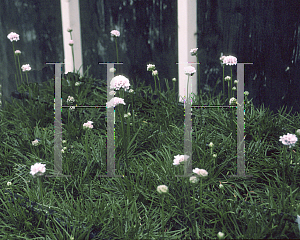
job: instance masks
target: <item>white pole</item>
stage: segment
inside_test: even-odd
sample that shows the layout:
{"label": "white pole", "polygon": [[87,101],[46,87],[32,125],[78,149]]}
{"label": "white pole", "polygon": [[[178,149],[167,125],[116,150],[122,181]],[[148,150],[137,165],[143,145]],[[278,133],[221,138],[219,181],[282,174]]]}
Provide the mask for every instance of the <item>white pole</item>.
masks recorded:
{"label": "white pole", "polygon": [[80,67],[80,75],[83,76],[82,59],[81,34],[80,17],[79,4],[79,0],[61,0],[62,27],[63,35],[64,52],[65,74],[69,72],[73,72],[73,64],[72,47],[68,45],[71,39],[70,34],[67,30],[69,28],[73,29],[72,34],[72,40],[74,41],[73,50],[74,48],[75,69],[76,72]]}
{"label": "white pole", "polygon": [[[184,67],[193,66],[197,70],[197,64],[192,64],[197,62],[196,56],[191,56],[190,50],[197,47],[197,35],[194,34],[197,32],[197,0],[177,0],[178,18],[178,66],[179,88],[179,101],[183,103],[184,95],[186,98],[187,92],[187,84],[188,76],[184,72]],[[193,93],[197,96],[197,72],[189,79],[189,85],[192,83],[192,90],[189,86],[189,93]],[[194,63],[187,63],[192,62]]]}

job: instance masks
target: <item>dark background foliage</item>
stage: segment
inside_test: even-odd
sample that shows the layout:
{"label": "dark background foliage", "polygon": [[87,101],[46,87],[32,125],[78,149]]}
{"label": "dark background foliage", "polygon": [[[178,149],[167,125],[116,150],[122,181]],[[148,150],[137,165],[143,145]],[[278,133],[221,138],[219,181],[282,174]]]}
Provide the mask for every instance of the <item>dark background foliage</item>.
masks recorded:
{"label": "dark background foliage", "polygon": [[[283,106],[293,107],[292,113],[298,112],[299,83],[300,69],[299,62],[300,48],[300,6],[298,1],[274,0],[263,1],[259,0],[250,1],[242,0],[198,0],[198,44],[199,52],[201,89],[208,92],[222,76],[222,69],[219,60],[221,54],[237,56],[238,62],[254,63],[245,67],[245,90],[250,92],[249,99],[253,98],[253,102],[256,108],[262,104],[274,111]],[[89,72],[95,78],[106,79],[106,65],[98,65],[98,62],[116,62],[115,40],[110,36],[110,31],[114,29],[119,30],[121,35],[118,39],[119,55],[119,61],[125,63],[115,68],[136,84],[136,78],[148,84],[153,84],[153,76],[145,70],[148,63],[154,63],[159,73],[160,79],[166,78],[170,80],[174,77],[178,78],[177,60],[177,0],[85,0],[80,2],[81,28],[84,71],[91,64]],[[2,86],[3,100],[7,100],[10,95],[16,88],[14,80],[15,67],[11,42],[7,38],[7,34],[13,31],[20,35],[20,41],[15,43],[15,48],[23,51],[20,57],[21,65],[29,63],[33,70],[28,75],[31,82],[44,82],[54,77],[54,66],[45,65],[46,62],[63,62],[64,57],[60,5],[60,0],[49,1],[27,0],[2,0],[0,4],[0,82]],[[217,89],[216,94],[223,89],[221,83]],[[225,70],[225,76],[230,74],[229,67]],[[236,67],[233,67],[233,73],[236,74]]]}

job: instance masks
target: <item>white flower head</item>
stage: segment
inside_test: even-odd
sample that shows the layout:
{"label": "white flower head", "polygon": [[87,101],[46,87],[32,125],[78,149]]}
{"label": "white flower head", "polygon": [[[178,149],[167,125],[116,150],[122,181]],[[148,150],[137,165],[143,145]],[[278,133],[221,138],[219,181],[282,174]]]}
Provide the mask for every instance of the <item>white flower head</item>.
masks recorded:
{"label": "white flower head", "polygon": [[192,66],[187,66],[189,67],[185,67],[184,70],[186,75],[193,76],[194,73],[196,73],[196,69]]}
{"label": "white flower head", "polygon": [[238,80],[234,80],[234,84],[238,84]]}
{"label": "white flower head", "polygon": [[296,132],[297,135],[300,135],[300,130],[299,128]]}
{"label": "white flower head", "polygon": [[234,97],[230,99],[229,104],[229,105],[233,105],[237,103],[237,99],[235,99]]}
{"label": "white flower head", "polygon": [[223,64],[230,65],[236,65],[237,63],[237,58],[233,56],[226,56],[223,60]]}
{"label": "white flower head", "polygon": [[130,89],[129,92],[130,93],[134,92],[134,90],[132,89]]}
{"label": "white flower head", "polygon": [[155,69],[155,65],[151,64],[148,64],[147,67],[147,71],[154,71]]}
{"label": "white flower head", "polygon": [[7,186],[9,186],[13,184],[11,182],[7,182]]}
{"label": "white flower head", "polygon": [[196,168],[192,171],[197,174],[201,177],[205,177],[209,174],[208,173],[207,171],[203,169]]}
{"label": "white flower head", "polygon": [[40,143],[39,142],[36,138],[36,140],[32,141],[32,145],[36,146]]}
{"label": "white flower head", "polygon": [[74,41],[72,40],[70,40],[69,43],[70,46],[73,46],[74,45]]}
{"label": "white flower head", "polygon": [[248,96],[250,94],[248,93],[250,92],[246,91],[245,90],[244,95]]}
{"label": "white flower head", "polygon": [[30,65],[29,64],[25,64],[24,66],[23,64],[21,68],[23,72],[30,71],[31,69]]}
{"label": "white flower head", "polygon": [[231,77],[230,76],[226,76],[225,79],[225,81],[230,81],[231,79]]}
{"label": "white flower head", "polygon": [[162,194],[163,193],[167,193],[168,191],[168,187],[165,185],[159,185],[157,188],[158,193]]}
{"label": "white flower head", "polygon": [[190,52],[192,56],[196,56],[198,48],[193,48],[195,49],[191,49]]}
{"label": "white flower head", "polygon": [[36,163],[35,164],[31,166],[31,168],[30,175],[31,173],[34,177],[35,174],[42,175],[44,172],[45,174],[46,169],[46,167],[45,169],[46,164]]}
{"label": "white flower head", "polygon": [[209,145],[207,146],[212,147],[214,146],[214,145],[211,141]]}
{"label": "white flower head", "polygon": [[71,103],[75,101],[74,97],[68,96],[67,102],[69,103],[70,101]]}
{"label": "white flower head", "polygon": [[235,91],[236,89],[235,85],[232,89],[233,90]]}
{"label": "white flower head", "polygon": [[158,75],[158,71],[157,70],[154,70],[153,72],[152,70],[152,74],[153,76],[157,76]]}
{"label": "white flower head", "polygon": [[117,30],[113,30],[109,33],[111,33],[111,36],[118,37],[120,36],[120,32]]}
{"label": "white flower head", "polygon": [[288,133],[287,135],[280,136],[280,140],[278,140],[282,142],[282,144],[287,145],[289,145],[289,149],[290,148],[293,146],[295,146],[295,142],[296,143],[298,139],[295,134],[292,134]]}
{"label": "white flower head", "polygon": [[92,121],[88,121],[88,122],[83,124],[83,128],[92,129],[93,127],[92,123],[94,123]]}
{"label": "white flower head", "polygon": [[111,68],[108,70],[112,73],[113,73],[117,70],[115,68]]}
{"label": "white flower head", "polygon": [[172,81],[175,82],[176,82],[176,78],[173,78]]}
{"label": "white flower head", "polygon": [[224,64],[224,59],[227,57],[225,56],[221,56],[220,58],[221,64]]}
{"label": "white flower head", "polygon": [[219,231],[217,235],[218,239],[223,239],[225,235],[224,233],[220,232]]}
{"label": "white flower head", "polygon": [[106,103],[106,107],[109,108],[117,106],[119,104],[127,105],[126,104],[124,101],[124,99],[117,97],[112,98],[109,102]]}
{"label": "white flower head", "polygon": [[125,90],[125,91],[129,89],[130,86],[129,79],[122,75],[118,75],[113,78],[112,79],[110,83],[110,88],[112,89],[119,90],[120,88],[124,88]]}
{"label": "white flower head", "polygon": [[21,51],[20,50],[16,50],[15,53],[15,55],[20,55],[21,53]]}
{"label": "white flower head", "polygon": [[8,34],[7,37],[11,42],[16,41],[20,40],[19,39],[19,35],[17,34],[18,33],[12,32]]}
{"label": "white flower head", "polygon": [[180,164],[185,162],[189,157],[188,155],[178,155],[176,156],[175,156],[173,161],[173,165],[180,165]]}
{"label": "white flower head", "polygon": [[191,176],[189,180],[191,183],[197,183],[199,180],[199,178],[195,176]]}
{"label": "white flower head", "polygon": [[75,85],[75,86],[79,86],[80,84],[80,82],[76,82]]}

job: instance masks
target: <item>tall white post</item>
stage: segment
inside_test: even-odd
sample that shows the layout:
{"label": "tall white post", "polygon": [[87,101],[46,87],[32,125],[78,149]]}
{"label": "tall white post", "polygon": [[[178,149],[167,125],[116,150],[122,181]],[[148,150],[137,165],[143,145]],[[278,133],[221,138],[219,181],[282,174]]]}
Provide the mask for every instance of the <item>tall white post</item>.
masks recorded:
{"label": "tall white post", "polygon": [[80,19],[79,0],[61,0],[62,27],[63,35],[64,53],[65,73],[73,72],[73,62],[72,49],[69,45],[69,41],[71,40],[70,33],[66,30],[69,28],[73,29],[72,34],[72,40],[74,41],[73,50],[74,48],[75,70],[76,71],[80,69],[80,75],[83,76],[82,59],[81,33]]}
{"label": "tall white post", "polygon": [[[194,34],[197,32],[197,0],[177,0],[178,18],[178,66],[179,88],[179,101],[183,103],[183,98],[187,96],[187,86],[188,76],[184,72],[184,67],[193,66],[197,71],[197,64],[193,64],[190,62],[196,63],[197,61],[196,56],[191,56],[190,50],[197,47],[197,35]],[[189,79],[189,85],[192,84],[192,90],[189,86],[189,94],[193,93],[197,96],[197,72]]]}

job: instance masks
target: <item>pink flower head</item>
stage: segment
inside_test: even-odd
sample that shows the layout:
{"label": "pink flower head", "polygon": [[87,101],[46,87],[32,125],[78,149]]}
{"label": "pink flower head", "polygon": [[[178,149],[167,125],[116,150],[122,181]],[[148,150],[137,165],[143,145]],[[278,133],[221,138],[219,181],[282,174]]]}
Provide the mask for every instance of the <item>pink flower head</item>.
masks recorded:
{"label": "pink flower head", "polygon": [[23,64],[21,68],[23,72],[30,71],[31,69],[30,65],[29,64],[25,64],[24,66]]}
{"label": "pink flower head", "polygon": [[230,65],[236,65],[237,63],[237,58],[233,56],[225,56],[227,57],[223,58],[223,64]]}
{"label": "pink flower head", "polygon": [[35,164],[31,166],[31,169],[30,174],[34,175],[33,176],[38,173],[40,173],[37,175],[43,175],[41,174],[45,173],[46,169],[46,167],[45,169],[46,164],[36,163]]}
{"label": "pink flower head", "polygon": [[297,141],[298,140],[295,134],[291,134],[289,133],[286,135],[280,136],[280,140],[278,140],[282,142],[282,144],[287,145],[289,145],[289,148],[291,148],[291,146],[295,146],[295,144]]}
{"label": "pink flower head", "polygon": [[36,146],[36,144],[37,146],[39,142],[36,138],[36,140],[32,141],[32,145]]}
{"label": "pink flower head", "polygon": [[176,157],[175,155],[173,162],[174,160],[173,165],[181,165],[179,164],[187,160],[189,157],[188,155],[177,155]]}
{"label": "pink flower head", "polygon": [[120,36],[120,32],[117,30],[113,30],[109,33],[111,33],[111,36],[119,37]]}
{"label": "pink flower head", "polygon": [[109,108],[117,106],[119,104],[127,105],[126,104],[124,101],[124,99],[116,97],[112,98],[109,102],[106,103],[106,107]]}
{"label": "pink flower head", "polygon": [[190,52],[192,56],[196,56],[198,48],[193,48],[195,49],[191,49]]}
{"label": "pink flower head", "polygon": [[94,123],[92,121],[88,121],[88,122],[83,124],[83,127],[86,128],[92,129],[93,127],[92,123]]}
{"label": "pink flower head", "polygon": [[20,40],[19,39],[19,35],[17,33],[13,32],[11,32],[11,33],[7,35],[7,37],[11,42],[16,41]]}
{"label": "pink flower head", "polygon": [[124,88],[126,92],[126,90],[128,90],[130,86],[129,79],[122,75],[118,75],[120,76],[116,76],[111,80],[110,87],[112,89],[119,90],[120,88]]}
{"label": "pink flower head", "polygon": [[186,75],[193,76],[194,73],[196,73],[196,69],[194,67],[190,66],[184,68],[185,72]]}
{"label": "pink flower head", "polygon": [[208,173],[207,171],[203,169],[196,168],[192,171],[197,174],[201,177],[205,177],[209,174]]}
{"label": "pink flower head", "polygon": [[21,51],[20,50],[16,50],[15,53],[15,55],[20,55],[21,53]]}
{"label": "pink flower head", "polygon": [[74,41],[72,40],[70,40],[69,43],[70,46],[73,46],[74,45]]}

